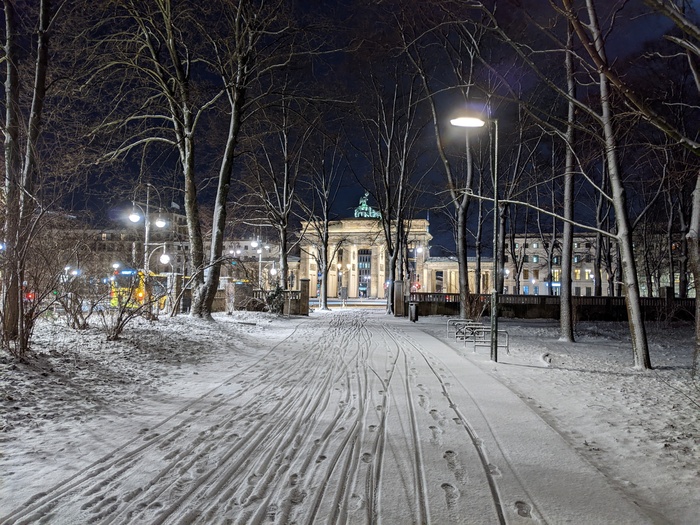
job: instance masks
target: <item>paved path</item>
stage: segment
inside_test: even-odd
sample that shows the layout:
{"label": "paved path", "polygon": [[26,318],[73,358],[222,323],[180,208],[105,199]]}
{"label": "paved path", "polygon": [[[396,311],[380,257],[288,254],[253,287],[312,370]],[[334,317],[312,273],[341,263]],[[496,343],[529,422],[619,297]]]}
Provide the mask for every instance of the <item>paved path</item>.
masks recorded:
{"label": "paved path", "polygon": [[101,460],[33,498],[30,504],[3,514],[0,523],[222,524],[226,523],[447,524],[528,524],[532,523],[639,524],[649,522],[633,504],[610,487],[601,473],[584,461],[539,417],[531,411],[517,396],[449,346],[420,330],[419,326],[369,310],[348,310],[304,319],[274,344],[260,336],[260,352],[246,362],[233,352],[219,367],[232,369],[228,378],[217,380],[205,394],[175,402],[171,413],[161,414],[139,435],[108,453]]}

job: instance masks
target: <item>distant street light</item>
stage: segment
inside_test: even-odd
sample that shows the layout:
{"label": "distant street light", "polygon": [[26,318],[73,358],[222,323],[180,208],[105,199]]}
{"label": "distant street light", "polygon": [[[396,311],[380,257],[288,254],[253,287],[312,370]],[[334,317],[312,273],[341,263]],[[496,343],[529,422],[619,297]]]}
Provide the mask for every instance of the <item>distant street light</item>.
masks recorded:
{"label": "distant street light", "polygon": [[277,277],[278,271],[276,267],[275,266],[275,262],[273,262],[273,266],[272,267],[269,271],[269,273],[272,277],[272,283],[270,284],[274,284],[275,288],[277,287]]}
{"label": "distant street light", "polygon": [[493,197],[494,206],[493,215],[493,269],[491,299],[491,358],[494,362],[498,362],[498,294],[499,272],[498,249],[498,214],[498,176],[497,172],[498,162],[498,119],[486,120],[475,117],[466,116],[453,119],[449,122],[454,126],[460,127],[477,128],[483,127],[488,123],[492,123],[494,127],[494,141],[493,164],[492,172],[494,193]]}
{"label": "distant street light", "polygon": [[[262,261],[263,247],[259,240],[259,239],[251,241],[251,245],[253,248],[257,248],[257,251],[259,258],[258,276],[259,280],[259,289],[263,290],[262,271]],[[269,251],[269,246],[265,244],[265,249]]]}
{"label": "distant street light", "polygon": [[[149,262],[150,230],[151,226],[150,199],[150,189],[153,188],[158,194],[158,190],[151,183],[145,183],[146,191],[146,198],[145,209],[140,206],[136,201],[132,201],[132,210],[128,217],[131,222],[138,223],[141,219],[141,214],[138,213],[137,208],[142,212],[144,220],[144,272],[148,276],[150,264]],[[163,228],[167,225],[165,219],[162,217],[160,207],[154,224],[159,228]]]}
{"label": "distant street light", "polygon": [[149,263],[148,267],[150,267],[150,260],[157,251],[162,249],[163,251],[158,260],[161,264],[166,265],[170,264],[171,260],[171,256],[167,252],[167,243],[162,243],[157,245],[149,252],[147,252],[147,259]]}

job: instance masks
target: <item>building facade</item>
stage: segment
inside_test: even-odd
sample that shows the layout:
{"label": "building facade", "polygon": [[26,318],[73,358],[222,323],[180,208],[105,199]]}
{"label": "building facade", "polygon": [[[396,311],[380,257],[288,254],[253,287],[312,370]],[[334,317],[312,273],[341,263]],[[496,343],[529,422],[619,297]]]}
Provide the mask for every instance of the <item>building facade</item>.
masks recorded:
{"label": "building facade", "polygon": [[[390,274],[389,258],[379,213],[367,204],[368,193],[360,199],[360,204],[355,210],[354,217],[333,221],[329,226],[328,254],[331,259],[328,274],[327,293],[329,297],[339,297],[344,293],[348,297],[384,297],[388,286],[387,280]],[[407,242],[403,259],[413,289],[422,289],[427,277],[425,261],[429,258],[429,248],[432,237],[429,231],[429,223],[427,219],[413,219],[405,223]],[[319,294],[323,272],[319,265],[320,238],[307,223],[303,223],[302,228],[299,273],[301,277],[310,279],[310,293],[314,295]]]}
{"label": "building facade", "polygon": [[[548,242],[536,237],[522,235],[513,237],[506,243],[506,253],[504,261],[504,294],[538,295],[561,295],[561,252],[560,241],[556,241],[552,248]],[[614,288],[619,281],[616,275],[618,266],[616,257],[605,257],[605,261],[601,262],[600,272],[601,276],[600,293],[596,295],[595,237],[575,234],[573,242],[572,279],[572,296],[589,296],[598,295],[605,296],[618,295]]]}

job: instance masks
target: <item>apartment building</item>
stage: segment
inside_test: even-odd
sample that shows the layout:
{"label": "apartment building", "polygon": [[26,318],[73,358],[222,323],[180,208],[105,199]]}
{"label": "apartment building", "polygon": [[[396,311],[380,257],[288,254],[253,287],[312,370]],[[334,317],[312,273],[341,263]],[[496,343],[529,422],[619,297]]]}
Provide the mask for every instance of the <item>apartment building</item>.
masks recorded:
{"label": "apartment building", "polygon": [[[523,235],[512,238],[506,242],[504,265],[504,294],[540,295],[561,295],[561,248],[558,240],[553,246],[539,238]],[[596,296],[595,238],[591,236],[576,235],[573,244],[572,279],[572,295],[577,296]],[[618,295],[614,288],[619,280],[616,276],[618,266],[616,256],[609,257],[609,243],[603,247],[604,255],[600,270],[601,277],[600,296]]]}

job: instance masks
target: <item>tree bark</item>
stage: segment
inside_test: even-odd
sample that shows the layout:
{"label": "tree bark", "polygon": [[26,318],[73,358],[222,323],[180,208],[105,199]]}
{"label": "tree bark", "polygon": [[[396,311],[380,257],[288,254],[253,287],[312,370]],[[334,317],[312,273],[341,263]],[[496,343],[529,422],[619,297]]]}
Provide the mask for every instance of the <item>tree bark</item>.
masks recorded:
{"label": "tree bark", "polygon": [[[687,235],[689,258],[689,266],[695,283],[700,283],[700,173],[699,171],[692,197],[692,212]],[[700,377],[700,337],[696,336],[700,334],[700,300],[696,293],[695,308],[695,325],[696,335],[693,356],[693,377]]]}
{"label": "tree bark", "polygon": [[18,45],[18,22],[14,2],[4,0],[5,32],[5,60],[6,68],[5,91],[5,103],[6,107],[4,128],[5,138],[4,146],[5,158],[5,222],[4,227],[5,265],[3,269],[2,304],[3,321],[2,332],[2,343],[8,348],[14,344],[13,353],[22,356],[28,350],[31,326],[25,325],[22,283],[24,279],[26,264],[26,256],[34,235],[34,228],[30,225],[36,221],[34,192],[37,181],[37,158],[46,91],[47,75],[49,64],[49,27],[52,9],[50,0],[41,0],[38,7],[36,31],[36,55],[33,80],[30,85],[31,93],[31,103],[25,124],[24,155],[20,155],[22,138],[20,127],[22,98],[20,73],[17,65],[22,62],[22,51]]}
{"label": "tree bark", "polygon": [[576,107],[573,101],[576,96],[576,82],[574,77],[575,69],[572,55],[573,51],[573,32],[569,23],[568,28],[565,61],[567,85],[567,92],[569,96],[567,117],[565,166],[564,181],[564,206],[563,215],[565,219],[562,234],[560,318],[560,340],[566,342],[574,342],[574,317],[572,293],[573,230],[574,208],[574,181],[575,157],[573,149],[575,142]]}
{"label": "tree bark", "polygon": [[[616,221],[626,302],[632,342],[634,368],[651,369],[651,364],[639,290],[637,271],[635,260],[624,185],[619,170],[617,155],[617,146],[612,114],[611,97],[608,77],[602,71],[599,75],[599,85],[602,109],[601,120],[604,135],[606,160],[609,175]],[[586,0],[589,19],[589,27],[598,55],[606,62],[603,36],[598,26],[598,21],[593,0]],[[585,34],[578,37],[584,38]]]}

